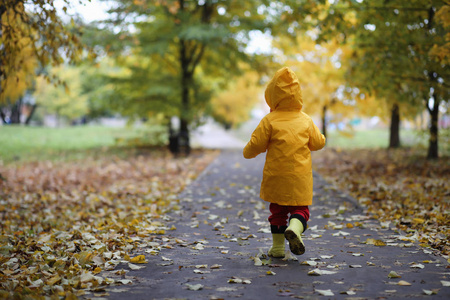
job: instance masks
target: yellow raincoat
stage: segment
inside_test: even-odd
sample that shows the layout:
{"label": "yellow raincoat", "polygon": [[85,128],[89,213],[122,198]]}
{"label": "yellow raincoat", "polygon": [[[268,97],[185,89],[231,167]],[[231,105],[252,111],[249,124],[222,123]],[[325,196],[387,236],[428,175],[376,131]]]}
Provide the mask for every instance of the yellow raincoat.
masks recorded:
{"label": "yellow raincoat", "polygon": [[306,206],[312,204],[313,184],[311,153],[324,147],[325,143],[325,138],[309,116],[301,111],[303,105],[300,84],[294,72],[285,66],[277,72],[269,83],[265,91],[265,99],[271,110],[261,121],[253,133],[251,139],[244,148],[243,154],[246,159],[253,158],[267,150],[266,158],[261,186],[260,196],[263,200],[285,206]]}

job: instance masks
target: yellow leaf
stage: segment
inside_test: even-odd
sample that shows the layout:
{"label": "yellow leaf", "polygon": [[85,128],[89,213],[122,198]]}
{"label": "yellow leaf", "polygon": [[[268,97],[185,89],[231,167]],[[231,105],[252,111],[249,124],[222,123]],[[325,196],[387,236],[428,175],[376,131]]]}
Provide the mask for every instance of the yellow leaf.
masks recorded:
{"label": "yellow leaf", "polygon": [[388,275],[389,278],[401,278],[401,277],[397,272],[393,271],[391,271]]}
{"label": "yellow leaf", "polygon": [[93,272],[95,274],[97,274],[101,272],[103,270],[99,267],[96,267]]}
{"label": "yellow leaf", "polygon": [[386,246],[386,245],[383,241],[374,239],[373,238],[369,238],[366,240],[366,244],[370,245],[381,246]]}
{"label": "yellow leaf", "polygon": [[402,280],[398,282],[398,285],[403,286],[411,286],[411,283],[410,283],[406,281]]}
{"label": "yellow leaf", "polygon": [[77,296],[70,292],[69,291],[66,295],[65,300],[76,300],[78,299]]}
{"label": "yellow leaf", "polygon": [[350,229],[350,228],[354,228],[354,225],[350,223],[348,223],[347,222],[346,227]]}
{"label": "yellow leaf", "polygon": [[420,218],[415,218],[414,217],[413,222],[418,224],[422,224],[426,221],[424,219]]}
{"label": "yellow leaf", "polygon": [[144,255],[138,255],[138,256],[131,258],[130,261],[132,263],[148,263],[148,261],[146,261],[146,259]]}
{"label": "yellow leaf", "polygon": [[46,284],[52,286],[61,280],[61,277],[58,275],[52,277],[48,280],[47,280]]}

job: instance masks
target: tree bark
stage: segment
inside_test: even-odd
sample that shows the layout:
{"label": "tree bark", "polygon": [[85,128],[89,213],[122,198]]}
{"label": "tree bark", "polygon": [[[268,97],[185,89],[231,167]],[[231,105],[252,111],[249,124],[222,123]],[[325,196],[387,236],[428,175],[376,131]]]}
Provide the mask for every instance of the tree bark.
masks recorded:
{"label": "tree bark", "polygon": [[397,103],[396,103],[392,105],[391,114],[390,134],[389,147],[390,148],[399,148],[400,146],[400,120],[399,107]]}
{"label": "tree bark", "polygon": [[30,112],[28,116],[27,117],[26,122],[25,120],[25,125],[29,125],[30,122],[38,105],[36,104],[34,104],[34,106],[33,104]]}
{"label": "tree bark", "polygon": [[6,116],[4,112],[3,113],[3,109],[4,108],[0,107],[0,118],[1,118],[3,123],[5,124],[7,123],[6,118]]}
{"label": "tree bark", "polygon": [[327,137],[327,128],[326,119],[327,105],[325,105],[323,106],[322,115],[322,132],[325,137]]}
{"label": "tree bark", "polygon": [[181,75],[181,100],[180,123],[179,142],[179,146],[183,147],[186,154],[189,154],[190,150],[189,129],[188,127],[189,123],[190,107],[189,90],[192,77],[191,73],[189,71],[189,61],[187,57],[185,41],[182,38],[180,41],[180,51]]}
{"label": "tree bark", "polygon": [[428,151],[427,158],[430,159],[436,159],[439,157],[438,152],[438,130],[439,108],[439,102],[433,94],[432,98],[434,99],[434,104],[432,108],[427,107],[430,114],[431,120],[431,122],[429,132],[430,133]]}
{"label": "tree bark", "polygon": [[21,122],[20,118],[21,119],[22,101],[22,97],[16,101],[12,107],[11,111],[10,122],[12,124],[20,124]]}

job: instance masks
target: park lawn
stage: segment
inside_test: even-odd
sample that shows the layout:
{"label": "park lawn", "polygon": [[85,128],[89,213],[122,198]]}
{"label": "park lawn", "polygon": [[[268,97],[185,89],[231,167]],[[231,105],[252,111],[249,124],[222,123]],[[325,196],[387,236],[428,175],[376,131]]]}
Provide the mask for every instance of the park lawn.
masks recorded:
{"label": "park lawn", "polygon": [[84,126],[77,126],[56,128],[40,127],[10,126],[0,126],[0,159],[3,163],[18,162],[24,162],[44,160],[53,160],[51,161],[78,159],[88,156],[100,156],[105,154],[105,152],[120,152],[120,148],[126,145],[126,141],[140,138],[148,132],[148,128],[137,128],[132,126],[122,127],[110,127],[86,125]]}
{"label": "park lawn", "polygon": [[[351,135],[340,132],[336,130],[329,132],[327,138],[327,147],[347,149],[362,149],[387,148],[389,144],[389,129],[370,129],[366,130],[360,130],[354,131]],[[400,129],[400,135],[401,147],[412,147],[424,150],[428,145],[428,135],[426,132],[409,129]],[[439,151],[444,155],[449,155],[450,153],[449,137],[450,133],[450,129],[442,130],[440,130]]]}

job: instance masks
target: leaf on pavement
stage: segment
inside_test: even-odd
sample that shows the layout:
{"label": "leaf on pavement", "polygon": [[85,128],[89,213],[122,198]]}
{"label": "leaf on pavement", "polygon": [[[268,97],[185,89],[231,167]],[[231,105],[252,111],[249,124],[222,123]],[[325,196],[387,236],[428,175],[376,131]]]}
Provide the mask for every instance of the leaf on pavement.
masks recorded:
{"label": "leaf on pavement", "polygon": [[138,270],[146,267],[144,266],[140,266],[130,263],[128,263],[128,267],[132,270]]}
{"label": "leaf on pavement", "polygon": [[365,243],[369,245],[382,246],[386,246],[386,243],[381,240],[377,240],[372,238],[368,238]]}
{"label": "leaf on pavement", "polygon": [[148,262],[145,257],[144,255],[139,255],[135,257],[134,257],[129,260],[129,262],[134,263],[140,264],[144,264],[148,263]]}
{"label": "leaf on pavement", "polygon": [[441,281],[442,286],[447,287],[449,287],[450,285],[450,281],[446,281],[442,280]]}
{"label": "leaf on pavement", "polygon": [[398,273],[394,271],[390,271],[389,275],[388,273],[388,278],[401,278],[401,277]]}
{"label": "leaf on pavement", "polygon": [[438,289],[430,290],[422,289],[423,293],[426,295],[434,295],[438,293]]}
{"label": "leaf on pavement", "polygon": [[422,264],[414,264],[409,267],[412,268],[424,269],[426,267]]}
{"label": "leaf on pavement", "polygon": [[334,296],[334,294],[330,289],[326,290],[322,290],[316,289],[315,291],[319,293],[320,295],[325,296]]}
{"label": "leaf on pavement", "polygon": [[203,289],[204,286],[201,284],[196,284],[190,285],[192,284],[186,284],[186,285],[188,289],[189,290],[193,291],[197,291]]}
{"label": "leaf on pavement", "polygon": [[312,276],[316,276],[327,275],[335,274],[338,272],[334,271],[331,271],[318,269],[314,269],[310,271],[309,270],[308,275]]}

